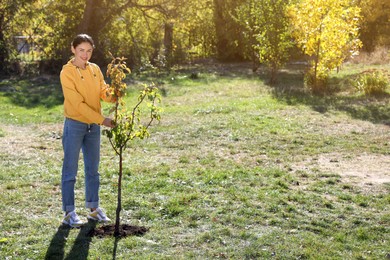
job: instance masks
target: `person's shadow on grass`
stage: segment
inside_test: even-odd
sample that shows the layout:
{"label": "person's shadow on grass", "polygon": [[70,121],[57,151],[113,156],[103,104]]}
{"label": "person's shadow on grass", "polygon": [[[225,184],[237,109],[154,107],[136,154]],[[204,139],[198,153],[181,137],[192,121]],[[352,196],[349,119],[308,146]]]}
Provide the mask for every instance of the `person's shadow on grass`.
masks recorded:
{"label": "person's shadow on grass", "polygon": [[51,241],[48,249],[46,253],[45,260],[64,259],[69,260],[84,259],[88,259],[89,247],[90,243],[92,239],[91,234],[90,236],[91,231],[95,229],[97,222],[89,220],[88,223],[81,226],[79,233],[70,251],[65,258],[65,247],[67,239],[71,229],[68,225],[61,225],[58,229],[56,233],[53,237]]}
{"label": "person's shadow on grass", "polygon": [[67,225],[61,224],[58,228],[56,233],[53,237],[51,241],[48,249],[45,256],[45,260],[58,259],[63,259],[64,257],[64,250],[67,238],[69,234],[71,228]]}

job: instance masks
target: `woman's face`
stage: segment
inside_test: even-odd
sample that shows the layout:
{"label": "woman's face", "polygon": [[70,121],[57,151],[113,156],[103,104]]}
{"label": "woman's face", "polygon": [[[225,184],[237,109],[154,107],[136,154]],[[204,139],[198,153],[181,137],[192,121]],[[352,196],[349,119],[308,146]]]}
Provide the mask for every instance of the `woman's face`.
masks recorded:
{"label": "woman's face", "polygon": [[74,48],[72,45],[71,49],[73,54],[74,54],[75,58],[75,63],[79,64],[83,64],[87,63],[90,59],[92,55],[93,50],[93,46],[88,42],[82,42]]}

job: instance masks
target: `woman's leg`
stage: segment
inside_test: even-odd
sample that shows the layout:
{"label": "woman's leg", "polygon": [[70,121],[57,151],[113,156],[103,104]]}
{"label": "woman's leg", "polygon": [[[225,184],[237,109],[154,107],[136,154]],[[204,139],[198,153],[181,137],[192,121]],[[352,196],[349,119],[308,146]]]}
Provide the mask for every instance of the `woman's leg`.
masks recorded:
{"label": "woman's leg", "polygon": [[75,202],[74,189],[78,167],[78,163],[80,151],[84,137],[88,125],[74,120],[69,119],[65,119],[64,125],[62,142],[63,144],[64,157],[62,171],[62,179],[61,183],[62,189],[62,205],[64,212],[69,212],[75,210]]}
{"label": "woman's leg", "polygon": [[100,125],[93,124],[89,126],[88,132],[84,138],[82,149],[84,158],[85,174],[85,203],[86,207],[91,209],[99,207],[99,188],[100,184],[98,168],[99,168],[100,154]]}

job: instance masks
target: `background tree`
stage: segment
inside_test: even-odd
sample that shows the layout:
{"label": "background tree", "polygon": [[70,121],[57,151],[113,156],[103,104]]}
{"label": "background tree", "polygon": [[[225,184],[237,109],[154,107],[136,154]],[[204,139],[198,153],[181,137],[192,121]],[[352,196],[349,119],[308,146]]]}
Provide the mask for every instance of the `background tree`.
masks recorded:
{"label": "background tree", "polygon": [[134,70],[142,69],[148,66],[153,66],[159,68],[163,68],[168,67],[173,64],[189,60],[193,57],[203,57],[213,55],[215,51],[214,44],[215,40],[214,33],[214,26],[212,18],[212,9],[208,4],[208,0],[188,1],[171,0],[164,2],[163,8],[164,12],[159,9],[151,9],[146,12],[138,8],[129,8],[111,22],[110,26],[106,26],[100,33],[105,36],[104,45],[128,58],[129,66]]}
{"label": "background tree", "polygon": [[8,73],[10,64],[10,59],[11,51],[15,48],[12,48],[13,39],[14,35],[14,31],[11,29],[13,20],[14,22],[14,17],[18,10],[23,9],[27,5],[34,2],[34,0],[13,0],[15,1],[0,0],[0,73]]}
{"label": "background tree", "polygon": [[121,19],[123,13],[130,9],[137,8],[142,15],[148,17],[148,12],[152,10],[164,13],[165,10],[162,4],[165,0],[126,0],[111,2],[113,1],[101,0],[86,0],[82,19],[77,30],[78,33],[83,32],[89,34],[95,39],[97,48],[101,55],[95,55],[98,59],[100,56],[102,60],[97,60],[97,63],[104,63],[107,58],[104,53],[107,53],[107,46],[105,46],[106,40],[105,36],[101,32],[107,27],[116,19]]}
{"label": "background tree", "polygon": [[243,54],[245,59],[249,59],[252,63],[252,69],[254,72],[258,69],[260,65],[260,61],[258,52],[255,48],[258,44],[256,36],[259,32],[258,21],[259,17],[256,15],[252,15],[255,10],[254,5],[255,1],[248,0],[243,4],[237,7],[235,20],[240,24],[244,40],[244,46],[245,46]]}
{"label": "background tree", "polygon": [[362,19],[361,37],[360,38],[362,42],[363,46],[363,50],[370,52],[374,51],[375,47],[382,46],[386,46],[390,47],[390,1],[386,0],[360,0],[359,5],[362,11],[361,15]]}
{"label": "background tree", "polygon": [[225,61],[239,60],[243,60],[244,56],[243,52],[244,46],[244,40],[240,25],[238,23],[234,18],[236,16],[235,12],[237,7],[246,1],[244,0],[213,0],[214,16],[214,21],[216,40],[216,54],[218,59]]}
{"label": "background tree", "polygon": [[[302,28],[315,28],[307,36],[320,37],[321,48],[317,48],[319,56],[312,54],[313,59],[320,57],[318,61],[326,59],[322,51],[326,49],[323,42],[329,40],[327,36],[333,27],[340,33],[341,39],[348,38],[349,43],[344,45],[342,40],[331,48],[336,49],[348,56],[344,46],[352,47],[353,38],[357,35],[357,31],[345,31],[356,25],[356,20],[349,20],[358,5],[363,8],[362,31],[361,35],[365,50],[372,51],[376,45],[390,46],[389,22],[390,2],[386,0],[343,0],[339,1],[299,0],[282,1],[278,0],[197,0],[193,1],[171,0],[65,0],[61,1],[43,0],[23,0],[9,1],[1,0],[0,5],[0,71],[7,69],[12,59],[16,65],[24,56],[18,56],[13,37],[19,35],[27,36],[39,50],[38,60],[42,72],[58,73],[61,67],[70,58],[69,44],[77,32],[86,32],[94,37],[98,54],[93,56],[92,61],[104,67],[110,59],[108,51],[127,57],[129,67],[141,70],[149,66],[159,67],[170,66],[177,63],[190,61],[195,57],[215,57],[223,61],[241,60],[260,61],[269,65],[272,72],[283,63],[275,62],[286,58],[280,55],[286,47],[288,35],[283,27],[286,25],[282,9],[291,1],[299,3],[294,7],[301,6],[308,9],[300,11],[299,16],[314,16],[306,23]],[[310,41],[295,41],[307,52],[315,45]],[[342,28],[340,21],[333,25],[330,21],[332,17],[352,26],[348,29]],[[343,10],[341,16],[333,15],[336,11],[325,11],[337,5],[342,7],[336,7]],[[294,21],[299,24],[300,19]],[[314,74],[319,75],[315,69]]]}
{"label": "background tree", "polygon": [[260,63],[265,63],[269,69],[270,67],[270,82],[274,83],[276,79],[276,74],[278,70],[288,59],[289,49],[292,45],[289,29],[289,21],[286,15],[286,8],[288,4],[288,1],[282,0],[249,0],[243,5],[237,8],[237,20],[244,29],[247,40],[252,46],[247,47],[257,54],[252,56],[253,58],[258,59]]}
{"label": "background tree", "polygon": [[199,0],[197,1],[186,1],[191,4],[185,7],[187,8],[181,12],[181,16],[176,25],[176,34],[177,36],[175,42],[176,46],[181,48],[176,54],[179,60],[188,56],[181,54],[185,52],[191,56],[188,58],[197,57],[213,57],[216,53],[216,39],[215,26],[213,16],[214,10],[211,0]]}
{"label": "background tree", "polygon": [[293,33],[298,45],[303,49],[304,53],[312,57],[312,68],[306,75],[306,82],[314,93],[322,93],[327,90],[327,78],[330,71],[342,64],[346,57],[357,54],[360,44],[358,37],[359,29],[359,16],[360,8],[352,6],[349,0],[337,0],[332,1],[324,0],[303,0],[296,4],[291,6],[289,12]]}
{"label": "background tree", "polygon": [[[32,31],[35,37],[34,40],[40,51],[40,62],[46,70],[52,68],[57,73],[63,64],[68,61],[70,54],[70,43],[76,33],[85,32],[93,36],[97,47],[96,50],[99,54],[93,56],[92,61],[104,66],[109,58],[108,51],[112,50],[119,45],[111,44],[124,39],[129,43],[138,42],[137,46],[145,45],[144,49],[148,49],[151,41],[143,40],[153,33],[150,29],[157,28],[153,25],[149,28],[150,20],[153,24],[154,15],[148,15],[152,12],[159,13],[165,12],[159,3],[164,1],[138,0],[140,1],[116,1],[113,3],[103,0],[92,1],[80,0],[67,0],[59,1],[37,0],[26,5],[25,9],[19,8],[14,13],[14,22],[7,32],[11,35],[30,35]],[[115,28],[116,24],[126,29],[131,28],[131,34],[128,34],[126,30],[123,33],[119,28]],[[129,48],[124,50],[127,55],[141,52],[136,52]],[[7,38],[8,50],[13,50],[12,41]],[[141,59],[133,59],[140,65]],[[129,17],[129,10],[133,10],[132,15]],[[142,34],[136,35],[138,29]],[[112,31],[117,31],[118,34],[110,33]],[[134,24],[142,25],[135,28]],[[127,18],[136,18],[130,20]],[[131,43],[130,46],[135,47]]]}
{"label": "background tree", "polygon": [[[41,72],[48,73],[58,73],[64,63],[67,62],[70,56],[70,43],[74,35],[74,31],[77,25],[77,16],[81,15],[77,8],[81,2],[74,1],[71,6],[71,1],[65,0],[60,4],[56,1],[36,0],[23,8],[19,8],[14,17],[10,31],[14,35],[20,35],[27,37],[29,45],[33,44],[36,51],[34,58],[34,63],[38,65]],[[14,51],[16,58],[17,50],[11,45],[9,49]],[[29,58],[26,61],[22,56],[21,62],[30,62]]]}
{"label": "background tree", "polygon": [[161,48],[163,33],[162,29],[163,23],[157,23],[157,21],[162,20],[160,13],[149,10],[147,15],[139,9],[135,8],[129,8],[123,12],[107,26],[101,30],[101,35],[105,36],[101,42],[101,48],[106,51],[114,51],[120,55],[126,57],[129,65],[133,71],[142,69],[150,64],[156,49]]}
{"label": "background tree", "polygon": [[179,63],[197,57],[203,57],[215,55],[215,33],[213,19],[213,9],[210,0],[185,1],[177,0],[171,0],[167,6],[168,11],[167,24],[173,25],[172,51],[172,61],[175,63]]}

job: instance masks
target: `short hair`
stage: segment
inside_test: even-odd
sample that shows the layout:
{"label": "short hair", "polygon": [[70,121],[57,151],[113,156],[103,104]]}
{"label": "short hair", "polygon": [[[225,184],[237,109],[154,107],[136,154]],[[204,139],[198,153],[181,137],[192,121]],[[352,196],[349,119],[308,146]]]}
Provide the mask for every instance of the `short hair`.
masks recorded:
{"label": "short hair", "polygon": [[75,48],[80,44],[84,42],[90,43],[93,48],[95,48],[94,42],[92,38],[92,37],[87,34],[79,34],[73,39],[72,44],[73,48]]}

